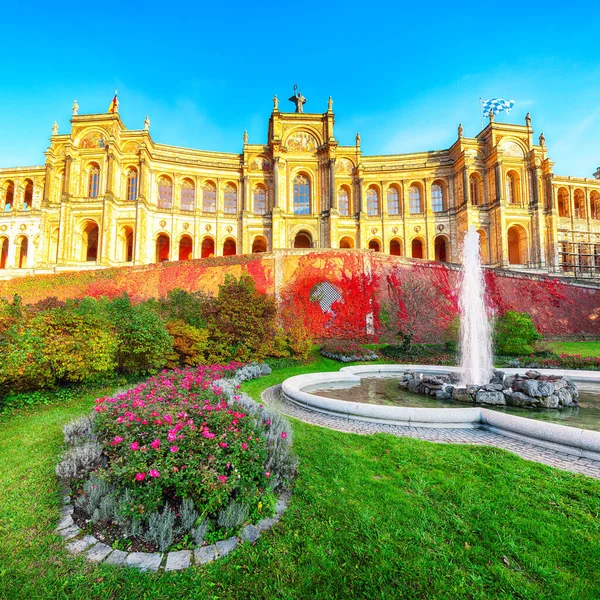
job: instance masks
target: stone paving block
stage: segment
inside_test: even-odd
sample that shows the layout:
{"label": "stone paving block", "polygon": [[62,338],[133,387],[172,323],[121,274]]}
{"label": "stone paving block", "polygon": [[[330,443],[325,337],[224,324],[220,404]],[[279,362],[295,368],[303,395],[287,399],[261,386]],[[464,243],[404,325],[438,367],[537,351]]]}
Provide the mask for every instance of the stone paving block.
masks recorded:
{"label": "stone paving block", "polygon": [[103,543],[99,543],[92,546],[86,553],[87,559],[93,562],[100,562],[104,560],[112,551],[111,547]]}
{"label": "stone paving block", "polygon": [[260,531],[265,531],[269,529],[278,522],[278,518],[264,518],[256,524],[256,528]]}
{"label": "stone paving block", "polygon": [[157,571],[162,561],[162,554],[158,553],[132,552],[125,558],[125,564],[137,568],[142,572],[151,571]]}
{"label": "stone paving block", "polygon": [[253,544],[258,540],[260,536],[260,532],[258,528],[253,525],[249,524],[242,529],[240,533],[240,536],[243,541],[249,542]]}
{"label": "stone paving block", "polygon": [[106,564],[120,565],[124,565],[128,554],[127,552],[119,550],[114,550],[107,558],[105,561]]}
{"label": "stone paving block", "polygon": [[74,525],[74,521],[70,513],[65,515],[63,515],[55,530],[58,531],[71,527]]}
{"label": "stone paving block", "polygon": [[167,555],[167,559],[165,569],[165,571],[179,570],[187,568],[191,562],[191,551],[187,550],[181,550],[183,551],[169,552]]}
{"label": "stone paving block", "polygon": [[66,549],[70,552],[76,554],[80,553],[97,543],[98,541],[95,537],[90,535],[87,535],[82,538],[75,540],[71,542],[66,545]]}
{"label": "stone paving block", "polygon": [[225,556],[234,550],[238,543],[237,537],[232,537],[226,540],[216,542],[217,550],[220,556]]}
{"label": "stone paving block", "polygon": [[69,504],[62,507],[60,513],[62,518],[63,517],[69,515],[73,515],[74,509],[73,505]]}
{"label": "stone paving block", "polygon": [[207,546],[194,549],[194,559],[196,565],[200,565],[205,564],[212,561],[216,559],[217,555],[217,548],[215,544]]}
{"label": "stone paving block", "polygon": [[67,540],[71,539],[77,536],[81,531],[79,527],[75,524],[60,530],[56,532]]}

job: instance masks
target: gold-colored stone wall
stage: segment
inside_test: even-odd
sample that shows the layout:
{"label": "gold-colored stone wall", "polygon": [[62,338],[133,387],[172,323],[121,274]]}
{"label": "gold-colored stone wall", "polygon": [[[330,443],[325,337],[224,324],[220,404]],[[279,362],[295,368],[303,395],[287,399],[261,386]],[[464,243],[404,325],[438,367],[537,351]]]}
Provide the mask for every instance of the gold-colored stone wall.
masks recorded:
{"label": "gold-colored stone wall", "polygon": [[[81,115],[72,117],[70,133],[52,135],[44,167],[0,169],[0,207],[4,207],[12,183],[11,207],[0,213],[0,278],[26,273],[152,263],[162,258],[157,249],[159,237],[169,243],[168,259],[222,255],[226,249],[237,254],[292,247],[301,241],[318,248],[358,247],[405,256],[459,262],[459,242],[471,225],[480,231],[484,261],[491,266],[578,273],[577,264],[587,262],[586,275],[600,275],[600,180],[556,177],[544,142],[534,143],[530,119],[524,126],[491,122],[474,138],[464,137],[461,127],[456,142],[447,150],[383,156],[363,156],[359,136],[353,145],[340,145],[334,135],[334,115],[331,109],[321,114],[284,113],[273,107],[265,144],[249,143],[245,137],[241,154],[200,151],[155,143],[148,130],[127,130],[118,114]],[[294,183],[296,176],[308,181],[310,192],[310,214],[295,214]],[[159,199],[159,186],[167,180],[173,185],[171,203]],[[265,214],[257,214],[255,191],[262,188],[265,194]],[[128,172],[137,173],[137,193],[128,198]],[[346,215],[339,204],[340,189],[346,190],[350,204]],[[33,184],[32,206],[23,206],[26,185]],[[183,189],[194,190],[194,206],[184,205]],[[236,210],[228,213],[224,199],[236,193]],[[98,170],[97,194],[90,190],[90,172]],[[203,206],[214,190],[217,207]],[[398,215],[387,199],[398,194]],[[569,201],[563,201],[559,217],[558,192]]]}

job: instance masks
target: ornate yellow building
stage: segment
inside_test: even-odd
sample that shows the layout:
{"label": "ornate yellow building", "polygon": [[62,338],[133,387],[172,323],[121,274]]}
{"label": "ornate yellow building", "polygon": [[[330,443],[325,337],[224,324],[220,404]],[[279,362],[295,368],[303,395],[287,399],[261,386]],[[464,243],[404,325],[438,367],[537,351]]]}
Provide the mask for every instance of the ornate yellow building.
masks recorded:
{"label": "ornate yellow building", "polygon": [[340,145],[335,137],[331,99],[324,114],[281,112],[275,97],[265,144],[250,144],[245,133],[241,154],[202,151],[154,143],[147,118],[143,130],[127,130],[118,114],[78,115],[75,104],[69,133],[59,135],[55,124],[43,167],[0,168],[0,277],[73,269],[94,268],[266,251],[278,248],[364,248],[395,255],[458,262],[458,241],[471,224],[480,232],[485,263],[494,266],[600,276],[600,168],[593,179],[554,176],[543,136],[535,144],[529,115],[524,125],[502,124],[493,120],[474,138],[465,137],[459,125],[457,141],[447,150],[383,156],[363,156],[358,134],[354,145]]}

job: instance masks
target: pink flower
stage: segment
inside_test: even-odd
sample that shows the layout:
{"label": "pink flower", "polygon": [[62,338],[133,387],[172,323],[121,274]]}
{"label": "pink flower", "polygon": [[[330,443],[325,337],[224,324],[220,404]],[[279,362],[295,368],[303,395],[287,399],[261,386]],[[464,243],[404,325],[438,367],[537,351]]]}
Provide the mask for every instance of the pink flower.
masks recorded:
{"label": "pink flower", "polygon": [[287,432],[285,431],[283,431],[281,435],[281,436],[283,439],[287,438]]}
{"label": "pink flower", "polygon": [[142,481],[145,479],[146,475],[145,473],[141,472],[136,474],[135,479],[138,481]]}
{"label": "pink flower", "polygon": [[268,478],[269,478],[271,474],[269,473],[271,472],[265,472],[265,477]]}
{"label": "pink flower", "polygon": [[158,449],[160,446],[160,440],[158,439],[156,439],[150,444],[153,449]]}
{"label": "pink flower", "polygon": [[176,446],[171,446],[170,449],[170,451],[174,453],[178,451],[180,449]]}
{"label": "pink flower", "polygon": [[139,450],[139,445],[137,441],[136,441],[131,444],[130,445],[130,449],[135,451],[138,450]]}
{"label": "pink flower", "polygon": [[123,438],[119,436],[115,436],[114,439],[114,443],[117,444],[123,441]]}
{"label": "pink flower", "polygon": [[155,478],[160,476],[160,475],[159,471],[153,469],[149,471],[149,476]]}
{"label": "pink flower", "polygon": [[243,450],[247,450],[248,446],[246,442],[242,442],[242,446]]}
{"label": "pink flower", "polygon": [[218,479],[221,483],[225,483],[227,480],[227,476],[222,475],[217,477]]}
{"label": "pink flower", "polygon": [[228,443],[224,442],[221,442],[219,443],[220,447],[225,448],[229,447],[228,446]]}

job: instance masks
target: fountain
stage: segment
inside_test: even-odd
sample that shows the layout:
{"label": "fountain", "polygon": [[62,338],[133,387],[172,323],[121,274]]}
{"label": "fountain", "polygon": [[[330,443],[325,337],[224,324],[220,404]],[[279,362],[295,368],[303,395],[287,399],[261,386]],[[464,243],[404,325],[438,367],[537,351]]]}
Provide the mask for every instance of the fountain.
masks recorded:
{"label": "fountain", "polygon": [[485,304],[485,285],[480,255],[480,236],[472,225],[464,239],[462,250],[462,271],[459,290],[460,333],[459,343],[460,351],[461,385],[483,385],[490,382],[493,372],[491,334],[491,328]]}

